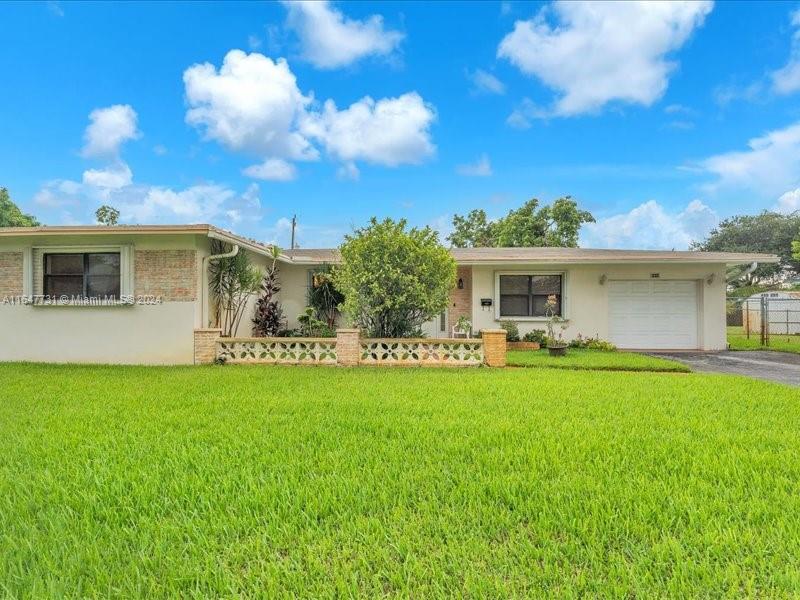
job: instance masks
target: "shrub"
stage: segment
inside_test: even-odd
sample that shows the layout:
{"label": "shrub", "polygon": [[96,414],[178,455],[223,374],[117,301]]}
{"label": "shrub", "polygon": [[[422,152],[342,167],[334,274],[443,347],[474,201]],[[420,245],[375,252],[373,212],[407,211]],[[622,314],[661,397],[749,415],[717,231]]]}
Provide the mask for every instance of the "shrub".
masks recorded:
{"label": "shrub", "polygon": [[[214,310],[213,320],[214,326],[222,329],[222,335],[228,337],[235,335],[244,313],[250,295],[258,291],[263,274],[259,269],[252,264],[247,252],[239,251],[236,255],[211,261],[209,265],[209,283]],[[211,247],[212,256],[226,253],[230,250],[226,244],[218,240],[212,240]]]}
{"label": "shrub", "polygon": [[273,260],[271,266],[265,271],[261,285],[261,297],[257,300],[253,322],[253,335],[270,337],[277,335],[284,325],[283,311],[275,297],[280,290],[278,276],[277,257],[280,251],[277,247],[273,247]]}
{"label": "shrub", "polygon": [[449,251],[439,243],[438,234],[431,227],[406,229],[406,220],[394,221],[388,218],[380,222],[373,218],[368,226],[348,235],[340,248],[341,263],[333,272],[333,283],[344,296],[343,311],[356,327],[363,329],[371,337],[410,337],[415,335],[423,324],[442,312],[448,306],[450,290],[455,286],[456,264]]}
{"label": "shrub", "polygon": [[507,332],[507,341],[512,342],[516,342],[520,341],[518,325],[512,321],[501,321],[500,326],[503,329]]}
{"label": "shrub", "polygon": [[303,337],[336,337],[335,329],[325,322],[315,317],[313,307],[307,307],[304,312],[297,318],[300,325],[300,332]]}
{"label": "shrub", "polygon": [[584,337],[579,333],[578,336],[569,342],[569,348],[577,348],[607,351],[615,351],[616,347],[608,341],[602,340],[598,337],[592,337],[590,336]]}
{"label": "shrub", "polygon": [[312,275],[312,281],[307,294],[308,300],[308,305],[313,309],[315,318],[324,322],[331,328],[335,327],[336,319],[339,313],[339,307],[344,301],[344,297],[335,286],[333,282],[332,271],[329,265],[322,265],[319,270],[315,271]]}
{"label": "shrub", "polygon": [[522,339],[526,342],[533,342],[538,343],[542,349],[547,347],[547,331],[539,329],[535,329],[525,334]]}

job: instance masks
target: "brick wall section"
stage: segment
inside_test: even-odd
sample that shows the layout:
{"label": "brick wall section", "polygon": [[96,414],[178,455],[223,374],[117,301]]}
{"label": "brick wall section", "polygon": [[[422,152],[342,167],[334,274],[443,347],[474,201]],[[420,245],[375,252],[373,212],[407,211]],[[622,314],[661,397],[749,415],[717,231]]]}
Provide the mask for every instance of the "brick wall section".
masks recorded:
{"label": "brick wall section", "polygon": [[359,364],[361,355],[360,332],[358,329],[336,329],[336,344],[337,364],[341,366],[355,366]]}
{"label": "brick wall section", "polygon": [[194,332],[194,364],[212,364],[216,357],[216,344],[221,336],[221,329],[196,329]]}
{"label": "brick wall section", "polygon": [[164,301],[194,301],[197,297],[197,285],[198,272],[195,250],[135,250],[135,294],[158,296]]}
{"label": "brick wall section", "polygon": [[20,296],[23,294],[23,252],[0,252],[0,301],[5,297]]}
{"label": "brick wall section", "polygon": [[463,289],[458,289],[458,285],[451,291],[450,298],[450,304],[448,314],[448,334],[458,321],[459,317],[464,316],[472,321],[472,266],[459,266],[457,270],[456,283],[460,278],[464,283]]}
{"label": "brick wall section", "polygon": [[481,333],[484,344],[484,360],[486,365],[490,367],[505,367],[506,363],[507,343],[506,338],[507,332],[502,329],[483,329]]}

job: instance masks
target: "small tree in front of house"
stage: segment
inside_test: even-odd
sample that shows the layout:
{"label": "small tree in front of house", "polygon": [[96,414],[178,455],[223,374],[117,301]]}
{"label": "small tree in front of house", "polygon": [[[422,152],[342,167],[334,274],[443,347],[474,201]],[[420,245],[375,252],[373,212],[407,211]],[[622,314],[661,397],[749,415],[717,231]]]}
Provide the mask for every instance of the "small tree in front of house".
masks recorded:
{"label": "small tree in front of house", "polygon": [[408,229],[405,220],[395,221],[391,219],[379,221],[373,217],[368,226],[348,235],[340,248],[341,264],[334,270],[333,283],[344,296],[343,311],[354,324],[374,337],[412,337],[418,335],[423,324],[442,312],[448,305],[450,292],[456,281],[456,264],[449,251],[440,244],[437,233],[429,227]]}
{"label": "small tree in front of house", "polygon": [[[209,283],[214,303],[214,326],[221,328],[223,336],[232,337],[236,332],[240,323],[250,296],[258,291],[264,274],[253,264],[245,251],[239,251],[235,256],[211,261],[209,265]],[[227,244],[217,240],[212,240],[211,251],[213,255],[227,253],[230,249]]]}
{"label": "small tree in front of house", "polygon": [[280,249],[276,246],[272,246],[272,263],[264,272],[260,285],[261,294],[256,303],[255,314],[253,320],[253,335],[260,337],[275,337],[280,330],[284,328],[285,322],[282,308],[276,298],[280,291],[279,272],[277,264],[277,259],[280,254]]}

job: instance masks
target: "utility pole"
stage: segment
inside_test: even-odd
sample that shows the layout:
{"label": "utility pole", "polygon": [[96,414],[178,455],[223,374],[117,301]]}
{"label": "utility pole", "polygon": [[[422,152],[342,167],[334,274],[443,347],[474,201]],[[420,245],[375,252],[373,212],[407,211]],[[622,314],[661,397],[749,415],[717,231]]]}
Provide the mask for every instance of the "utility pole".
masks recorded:
{"label": "utility pole", "polygon": [[291,244],[290,248],[291,250],[295,249],[295,235],[297,219],[295,214],[292,219],[291,238]]}

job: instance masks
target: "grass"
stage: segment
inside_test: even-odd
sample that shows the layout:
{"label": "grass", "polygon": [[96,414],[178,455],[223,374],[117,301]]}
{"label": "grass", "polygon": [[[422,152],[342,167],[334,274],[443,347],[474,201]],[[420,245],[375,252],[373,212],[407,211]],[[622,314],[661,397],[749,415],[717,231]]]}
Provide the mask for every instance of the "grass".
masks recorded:
{"label": "grass", "polygon": [[565,357],[551,357],[547,350],[531,351],[509,351],[507,355],[508,364],[513,366],[538,367],[584,370],[635,371],[674,372],[690,372],[689,367],[676,361],[628,352],[615,352],[581,349],[568,349]]}
{"label": "grass", "polygon": [[769,346],[761,346],[760,341],[760,337],[758,333],[751,333],[748,340],[745,332],[741,326],[728,326],[727,330],[729,346],[731,350],[768,350],[795,353],[800,353],[800,335],[783,336],[774,334],[770,335]]}
{"label": "grass", "polygon": [[406,597],[607,596],[627,597],[798,596],[800,587],[800,391],[780,385],[724,375],[597,372],[539,369],[355,369],[245,366],[165,368],[80,367],[7,364],[0,369],[0,594],[9,597],[265,597],[402,596]]}

